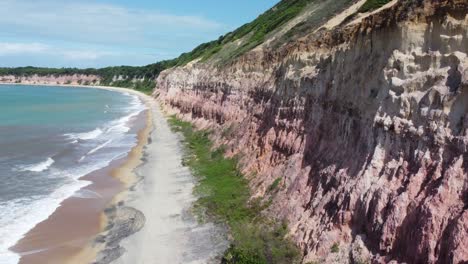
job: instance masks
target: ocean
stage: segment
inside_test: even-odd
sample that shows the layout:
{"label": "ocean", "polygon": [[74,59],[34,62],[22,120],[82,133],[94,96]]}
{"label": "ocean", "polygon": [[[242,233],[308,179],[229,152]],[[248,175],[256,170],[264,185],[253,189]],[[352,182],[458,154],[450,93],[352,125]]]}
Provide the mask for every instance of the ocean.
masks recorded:
{"label": "ocean", "polygon": [[48,218],[58,207],[62,201],[72,196],[84,198],[92,198],[99,194],[79,190],[90,183],[78,179],[83,176],[108,165],[112,161],[126,156],[133,146],[137,145],[137,136],[135,131],[131,130],[129,124],[132,119],[145,110],[145,106],[137,96],[118,92],[99,89],[41,86],[0,85],[0,264],[18,263],[19,256],[8,250],[30,230],[37,224]]}

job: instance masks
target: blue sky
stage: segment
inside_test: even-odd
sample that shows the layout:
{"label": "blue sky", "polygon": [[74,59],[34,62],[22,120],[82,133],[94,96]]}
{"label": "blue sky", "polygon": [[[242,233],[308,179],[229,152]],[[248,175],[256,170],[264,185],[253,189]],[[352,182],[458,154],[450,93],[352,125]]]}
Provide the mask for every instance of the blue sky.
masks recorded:
{"label": "blue sky", "polygon": [[113,65],[144,65],[164,59],[176,57],[181,53],[189,51],[201,43],[212,40],[252,20],[278,2],[280,0],[242,0],[230,1],[208,0],[9,0],[0,0],[0,67],[34,66],[57,67],[101,67]]}

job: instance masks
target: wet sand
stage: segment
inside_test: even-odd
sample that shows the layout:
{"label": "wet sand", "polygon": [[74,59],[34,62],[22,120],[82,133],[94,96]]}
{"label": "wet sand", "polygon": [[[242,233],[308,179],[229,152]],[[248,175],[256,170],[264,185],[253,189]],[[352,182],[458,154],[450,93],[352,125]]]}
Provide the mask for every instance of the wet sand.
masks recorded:
{"label": "wet sand", "polygon": [[[92,242],[94,238],[104,227],[104,221],[102,213],[113,198],[122,188],[122,184],[116,179],[110,176],[112,170],[116,168],[121,161],[106,168],[94,172],[80,179],[93,182],[83,190],[94,191],[102,197],[99,198],[87,199],[72,197],[63,201],[60,207],[46,220],[40,223],[26,234],[24,238],[17,243],[11,250],[21,255],[20,263],[51,263],[63,263],[63,261],[77,254],[87,245]],[[86,255],[93,259],[93,252],[89,251]]]}
{"label": "wet sand", "polygon": [[[101,249],[99,244],[95,243],[96,236],[105,231],[108,223],[104,210],[114,203],[118,203],[123,197],[129,186],[133,184],[136,179],[133,174],[133,170],[141,163],[142,151],[147,142],[148,134],[151,128],[151,112],[144,111],[132,121],[132,130],[138,133],[138,143],[125,158],[113,161],[109,166],[93,172],[80,179],[91,182],[91,184],[79,191],[93,192],[99,195],[91,199],[87,198],[72,197],[63,201],[58,209],[46,220],[38,224],[23,237],[11,250],[20,254],[20,264],[39,264],[92,263]],[[136,94],[146,103],[152,100],[148,96],[126,89],[104,87],[105,89]]]}

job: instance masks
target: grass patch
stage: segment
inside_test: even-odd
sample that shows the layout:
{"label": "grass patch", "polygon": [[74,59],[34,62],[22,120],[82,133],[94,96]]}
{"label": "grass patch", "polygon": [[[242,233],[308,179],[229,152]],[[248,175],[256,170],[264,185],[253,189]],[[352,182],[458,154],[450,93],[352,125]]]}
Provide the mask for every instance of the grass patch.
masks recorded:
{"label": "grass patch", "polygon": [[257,201],[249,202],[250,194],[247,181],[238,170],[236,160],[224,158],[224,149],[220,148],[213,151],[208,131],[195,131],[190,123],[182,121],[173,116],[169,120],[172,129],[181,133],[185,136],[186,152],[184,163],[190,167],[195,176],[199,179],[199,183],[195,190],[200,196],[195,206],[199,212],[203,211],[209,218],[227,223],[232,236],[231,247],[225,252],[224,263],[258,264],[275,263],[282,263],[286,264],[300,263],[300,253],[296,246],[286,237],[288,226],[284,223],[278,223],[270,220],[260,214],[262,203]]}
{"label": "grass patch", "polygon": [[279,185],[280,184],[282,179],[280,178],[278,178],[268,187],[267,192],[268,193],[270,193],[276,191],[278,189]]}
{"label": "grass patch", "polygon": [[338,253],[339,251],[339,245],[338,243],[334,243],[331,248],[331,252],[334,253]]}
{"label": "grass patch", "polygon": [[361,7],[361,8],[357,11],[362,13],[372,11],[377,9],[383,6],[391,1],[392,0],[367,0]]}
{"label": "grass patch", "polygon": [[144,93],[148,95],[151,95],[156,85],[155,81],[147,79],[143,80],[138,80],[134,81],[129,79],[126,79],[122,80],[111,82],[103,85],[110,86],[121,87],[126,88],[133,89]]}
{"label": "grass patch", "polygon": [[323,25],[324,22],[327,21],[342,11],[349,7],[352,2],[351,0],[324,0],[320,1],[311,1],[311,5],[310,9],[313,13],[305,20],[297,24],[288,31],[278,40],[274,42],[274,47],[278,47],[282,44],[286,43],[294,39],[306,36],[308,34]]}

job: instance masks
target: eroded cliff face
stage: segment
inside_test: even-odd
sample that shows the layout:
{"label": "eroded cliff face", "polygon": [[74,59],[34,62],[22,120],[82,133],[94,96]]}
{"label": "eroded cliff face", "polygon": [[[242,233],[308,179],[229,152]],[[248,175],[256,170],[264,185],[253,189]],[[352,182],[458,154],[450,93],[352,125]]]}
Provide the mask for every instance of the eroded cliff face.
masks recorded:
{"label": "eroded cliff face", "polygon": [[[323,261],[328,263],[368,261],[380,262],[437,263],[461,263],[468,261],[468,35],[467,1],[427,1],[401,1],[375,14],[331,30],[321,30],[278,49],[258,48],[244,55],[228,65],[218,66],[208,63],[195,63],[165,71],[158,77],[156,95],[167,109],[195,122],[201,128],[212,128],[215,132],[213,138],[218,145],[227,145],[228,155],[239,155],[243,172],[248,175],[254,196],[273,201],[267,214],[289,220],[290,234],[306,255],[304,261]],[[282,179],[277,191],[269,188],[276,179]]]}
{"label": "eroded cliff face", "polygon": [[0,76],[0,83],[12,83],[31,84],[54,85],[99,85],[101,80],[101,76],[91,75],[76,74],[72,75],[46,75],[42,76],[38,75],[26,76],[20,76],[6,75]]}

